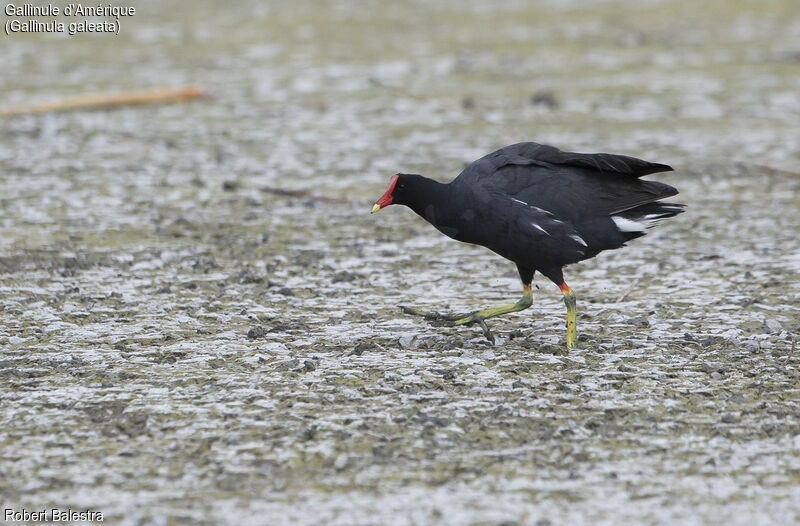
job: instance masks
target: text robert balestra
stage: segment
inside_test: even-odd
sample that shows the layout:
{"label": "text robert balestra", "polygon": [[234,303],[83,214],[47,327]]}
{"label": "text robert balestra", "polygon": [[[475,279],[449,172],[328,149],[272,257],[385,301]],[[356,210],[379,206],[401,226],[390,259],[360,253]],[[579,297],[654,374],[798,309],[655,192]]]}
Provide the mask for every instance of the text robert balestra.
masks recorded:
{"label": "text robert balestra", "polygon": [[4,522],[46,522],[50,523],[57,522],[104,522],[103,512],[88,510],[61,509],[55,508],[31,511],[24,508],[20,510],[5,508],[3,514]]}

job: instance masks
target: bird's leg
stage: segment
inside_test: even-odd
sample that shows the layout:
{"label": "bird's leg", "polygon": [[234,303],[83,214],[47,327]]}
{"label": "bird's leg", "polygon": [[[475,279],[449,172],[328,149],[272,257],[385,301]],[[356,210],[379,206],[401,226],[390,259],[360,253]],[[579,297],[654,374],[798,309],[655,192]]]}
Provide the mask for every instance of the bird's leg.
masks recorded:
{"label": "bird's leg", "polygon": [[403,306],[400,307],[405,313],[420,316],[432,320],[442,320],[451,322],[457,325],[468,325],[474,323],[478,323],[481,327],[485,336],[490,342],[494,343],[494,337],[486,325],[485,320],[492,317],[523,310],[532,305],[532,287],[530,283],[524,285],[524,292],[522,298],[515,303],[468,313],[462,313],[458,314],[448,313],[444,314],[433,311],[424,311],[419,309]]}
{"label": "bird's leg", "polygon": [[563,294],[565,304],[567,308],[567,330],[566,341],[567,349],[571,349],[574,347],[576,338],[576,297],[566,282],[562,282],[559,287]]}
{"label": "bird's leg", "polygon": [[471,319],[476,313],[441,313],[434,311],[425,311],[411,307],[404,306],[400,306],[404,313],[425,317],[425,319],[443,321],[452,323],[460,320],[469,318],[471,322],[479,323],[485,336],[492,344],[496,343],[494,337],[483,319],[479,317]]}
{"label": "bird's leg", "polygon": [[530,283],[524,285],[524,292],[522,297],[515,303],[486,309],[474,312],[457,319],[453,320],[455,325],[461,325],[475,323],[480,323],[486,334],[487,330],[483,321],[489,318],[526,309],[532,305],[532,287]]}

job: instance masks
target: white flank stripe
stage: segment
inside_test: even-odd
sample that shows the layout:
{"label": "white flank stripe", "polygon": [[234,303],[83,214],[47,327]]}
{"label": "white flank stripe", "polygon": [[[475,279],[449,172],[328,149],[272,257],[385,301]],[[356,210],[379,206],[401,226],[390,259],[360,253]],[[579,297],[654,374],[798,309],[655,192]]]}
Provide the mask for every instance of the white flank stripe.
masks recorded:
{"label": "white flank stripe", "polygon": [[550,234],[544,228],[537,224],[532,222],[531,225],[542,232],[548,235],[549,236]]}
{"label": "white flank stripe", "polygon": [[571,238],[577,242],[585,247],[587,247],[588,246],[584,240],[578,235],[570,235]]}
{"label": "white flank stripe", "polygon": [[612,216],[611,218],[614,222],[619,231],[624,232],[642,232],[646,229],[646,225],[628,219],[620,216]]}
{"label": "white flank stripe", "polygon": [[516,202],[527,206],[529,204],[526,202],[522,201],[518,199],[512,198],[513,199],[511,200]]}
{"label": "white flank stripe", "polygon": [[544,214],[550,217],[554,216],[553,215],[552,213],[548,211],[538,207],[531,205],[529,205],[530,207],[536,211]]}

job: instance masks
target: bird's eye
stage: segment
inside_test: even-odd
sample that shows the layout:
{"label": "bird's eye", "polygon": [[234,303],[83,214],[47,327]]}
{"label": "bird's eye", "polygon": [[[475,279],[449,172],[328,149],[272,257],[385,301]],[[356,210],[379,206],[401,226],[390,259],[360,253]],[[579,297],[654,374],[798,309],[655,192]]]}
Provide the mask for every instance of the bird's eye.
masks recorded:
{"label": "bird's eye", "polygon": [[407,187],[406,183],[401,183],[397,186],[401,189],[405,189]]}

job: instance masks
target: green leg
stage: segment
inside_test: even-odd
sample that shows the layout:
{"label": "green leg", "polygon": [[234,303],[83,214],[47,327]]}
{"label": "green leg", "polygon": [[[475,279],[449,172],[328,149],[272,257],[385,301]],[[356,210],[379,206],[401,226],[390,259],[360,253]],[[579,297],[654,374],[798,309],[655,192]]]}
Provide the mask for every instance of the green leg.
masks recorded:
{"label": "green leg", "polygon": [[485,320],[492,317],[519,311],[526,309],[532,305],[532,289],[531,285],[525,285],[522,298],[515,303],[464,314],[442,314],[435,312],[423,311],[418,309],[402,306],[403,311],[409,314],[417,315],[425,317],[426,319],[451,321],[456,325],[468,325],[474,323],[478,323],[483,330],[484,334],[489,341],[494,343],[494,338],[485,323]]}
{"label": "green leg", "polygon": [[457,325],[468,324],[493,317],[519,311],[526,309],[532,305],[532,290],[530,286],[525,286],[524,295],[515,303],[482,310],[464,316],[458,319],[452,321]]}
{"label": "green leg", "polygon": [[567,308],[567,330],[566,341],[567,349],[571,349],[574,348],[576,339],[576,298],[573,292],[565,283],[565,282],[558,286],[561,289],[564,296],[564,302]]}

